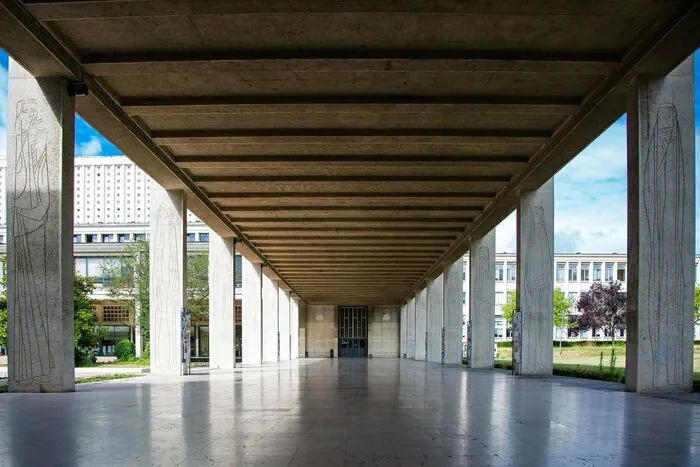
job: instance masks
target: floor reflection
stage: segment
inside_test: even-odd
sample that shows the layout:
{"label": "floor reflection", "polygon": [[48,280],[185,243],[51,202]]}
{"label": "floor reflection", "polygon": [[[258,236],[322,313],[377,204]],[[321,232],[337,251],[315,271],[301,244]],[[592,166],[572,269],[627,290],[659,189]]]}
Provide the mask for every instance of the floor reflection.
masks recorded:
{"label": "floor reflection", "polygon": [[0,396],[0,415],[6,422],[6,429],[0,431],[0,447],[5,453],[3,463],[10,465],[325,465],[504,465],[527,466],[560,465],[700,465],[700,406],[697,394],[665,398],[623,393],[620,385],[562,378],[519,378],[500,371],[477,371],[403,359],[301,360],[254,368],[205,372],[182,378],[152,376],[103,384],[81,385],[75,394],[7,394]]}

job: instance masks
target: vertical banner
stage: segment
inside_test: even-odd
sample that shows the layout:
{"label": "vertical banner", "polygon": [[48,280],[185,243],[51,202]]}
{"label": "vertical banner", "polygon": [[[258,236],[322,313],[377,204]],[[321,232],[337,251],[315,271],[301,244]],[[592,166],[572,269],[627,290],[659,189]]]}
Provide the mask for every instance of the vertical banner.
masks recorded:
{"label": "vertical banner", "polygon": [[185,308],[181,308],[181,348],[182,352],[181,363],[181,375],[188,375],[189,373],[191,353],[190,317],[190,312]]}
{"label": "vertical banner", "polygon": [[467,323],[467,334],[466,338],[467,342],[466,349],[466,355],[467,365],[471,367],[472,345],[472,323],[470,319]]}
{"label": "vertical banner", "polygon": [[513,316],[512,333],[512,364],[513,372],[519,374],[520,370],[519,366],[522,360],[522,310],[518,307],[515,311]]}

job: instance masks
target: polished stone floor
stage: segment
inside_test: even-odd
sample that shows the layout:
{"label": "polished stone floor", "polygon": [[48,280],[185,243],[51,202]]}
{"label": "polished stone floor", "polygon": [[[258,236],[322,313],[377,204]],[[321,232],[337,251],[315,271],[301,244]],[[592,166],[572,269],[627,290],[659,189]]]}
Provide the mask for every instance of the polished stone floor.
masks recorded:
{"label": "polished stone floor", "polygon": [[700,465],[700,399],[695,395],[661,398],[622,393],[621,385],[563,378],[515,378],[504,372],[470,371],[462,368],[391,359],[357,360],[301,360],[297,362],[224,372],[219,370],[181,378],[147,376],[114,382],[81,385],[71,394],[0,394],[0,464],[23,466],[73,465],[97,466],[178,465],[296,465],[300,466],[385,465],[496,465],[541,466],[579,465],[602,466],[617,465],[640,466]]}

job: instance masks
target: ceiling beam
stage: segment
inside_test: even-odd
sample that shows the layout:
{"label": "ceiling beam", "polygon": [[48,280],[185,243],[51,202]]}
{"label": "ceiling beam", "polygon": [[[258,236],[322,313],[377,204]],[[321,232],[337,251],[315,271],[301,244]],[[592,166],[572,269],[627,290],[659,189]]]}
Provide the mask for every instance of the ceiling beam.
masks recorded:
{"label": "ceiling beam", "polygon": [[450,50],[446,49],[424,50],[412,49],[408,50],[328,49],[305,49],[297,48],[290,50],[241,50],[203,50],[178,52],[162,51],[155,53],[125,52],[121,53],[83,54],[83,62],[89,73],[98,76],[110,76],[128,74],[182,74],[195,72],[202,73],[231,73],[257,71],[292,72],[423,72],[546,73],[605,75],[611,71],[620,59],[619,55],[606,53],[551,52],[539,52],[516,50]]}
{"label": "ceiling beam", "polygon": [[311,250],[317,247],[330,246],[337,247],[341,246],[349,249],[379,246],[392,246],[396,247],[401,246],[413,247],[428,246],[432,248],[442,248],[442,251],[454,241],[454,237],[419,237],[407,238],[385,237],[376,237],[370,238],[366,237],[344,238],[337,237],[333,238],[323,237],[290,237],[260,238],[255,240],[255,245],[260,245],[262,249],[269,249],[270,245],[280,248],[302,248]]}
{"label": "ceiling beam", "polygon": [[209,194],[209,198],[214,201],[223,201],[231,199],[248,199],[252,198],[267,199],[279,199],[288,200],[292,198],[327,199],[350,198],[360,198],[364,199],[373,198],[398,199],[408,199],[417,198],[426,200],[431,199],[442,199],[447,198],[452,200],[485,199],[487,200],[494,197],[496,192],[423,192],[417,191],[415,192],[402,192],[398,193],[390,192],[348,192],[326,193],[288,192],[214,192]]}
{"label": "ceiling beam", "polygon": [[183,155],[174,157],[175,161],[180,167],[189,169],[222,168],[242,169],[251,168],[257,169],[287,167],[291,164],[313,168],[317,167],[321,164],[330,164],[334,167],[345,166],[351,167],[364,166],[375,168],[380,167],[425,167],[444,166],[462,168],[466,165],[470,168],[492,168],[496,165],[501,168],[506,167],[520,168],[527,164],[529,155],[483,155],[473,154],[451,155],[428,154],[416,155],[366,155],[362,154],[354,155],[320,155],[231,155],[211,156]]}
{"label": "ceiling beam", "polygon": [[360,183],[365,182],[380,183],[403,182],[442,182],[489,183],[504,183],[510,181],[510,177],[506,175],[448,175],[444,176],[422,175],[209,175],[205,176],[193,176],[192,179],[197,183],[203,184],[216,183],[283,183],[287,182],[310,183]]}
{"label": "ceiling beam", "polygon": [[294,129],[237,129],[215,130],[189,130],[181,129],[152,131],[151,138],[159,144],[175,146],[197,143],[214,144],[272,144],[299,145],[335,143],[352,144],[371,144],[384,141],[394,144],[422,144],[427,145],[474,143],[495,145],[504,143],[529,144],[546,144],[552,133],[547,130],[522,130],[458,129],[407,129],[403,128],[387,129],[338,129],[334,128]]}
{"label": "ceiling beam", "polygon": [[318,215],[329,216],[346,216],[361,213],[366,220],[370,216],[386,216],[390,217],[413,216],[429,217],[446,216],[455,216],[462,214],[479,212],[484,208],[474,205],[429,207],[423,206],[374,206],[330,205],[298,206],[239,206],[222,208],[222,211],[231,216],[240,215],[250,218],[253,213],[266,218],[270,216],[291,216],[295,214],[299,216],[314,216]]}
{"label": "ceiling beam", "polygon": [[177,97],[123,97],[122,104],[131,115],[224,114],[238,115],[249,114],[253,115],[288,113],[300,114],[323,113],[339,114],[416,113],[455,113],[464,112],[499,114],[554,114],[567,115],[576,111],[581,102],[578,98],[569,96],[449,95],[404,95],[382,94],[360,95],[264,95]]}
{"label": "ceiling beam", "polygon": [[472,222],[473,218],[463,217],[386,217],[382,218],[362,217],[307,217],[300,216],[296,217],[279,217],[257,218],[231,218],[233,222],[240,226],[286,224],[293,226],[301,223],[306,224],[380,224],[392,223],[399,224],[442,224],[446,223],[453,224],[463,224]]}
{"label": "ceiling beam", "polygon": [[40,21],[71,21],[120,18],[221,15],[278,15],[310,13],[319,14],[390,14],[441,15],[445,14],[462,15],[503,15],[503,10],[512,15],[557,16],[605,16],[629,18],[652,18],[664,12],[664,2],[649,2],[609,0],[552,0],[544,2],[524,2],[520,0],[472,0],[468,2],[457,2],[449,0],[387,0],[379,2],[372,0],[356,0],[330,3],[326,0],[276,0],[272,2],[262,2],[255,0],[239,0],[232,2],[217,0],[198,0],[194,2],[166,0],[135,1],[131,0],[74,0],[70,1],[42,0],[24,0],[29,9]]}

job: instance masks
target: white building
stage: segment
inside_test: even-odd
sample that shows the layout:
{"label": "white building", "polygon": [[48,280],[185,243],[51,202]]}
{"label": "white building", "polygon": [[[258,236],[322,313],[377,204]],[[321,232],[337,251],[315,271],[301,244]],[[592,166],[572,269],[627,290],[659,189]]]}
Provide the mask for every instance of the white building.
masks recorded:
{"label": "white building", "polygon": [[[610,253],[584,254],[580,253],[559,253],[554,255],[554,288],[559,288],[575,303],[581,293],[587,291],[593,282],[606,282],[617,281],[621,283],[624,290],[627,280],[627,254]],[[504,253],[496,254],[495,275],[496,284],[495,297],[495,340],[503,340],[510,339],[508,324],[502,314],[502,307],[506,304],[508,292],[517,290],[516,263],[516,253]],[[602,339],[606,338],[602,330],[597,330],[594,334],[591,330],[578,335],[565,329],[554,329],[554,339]],[[464,320],[463,336],[466,344],[468,315],[469,265],[469,255],[465,255],[463,260],[464,280],[464,306],[463,310]],[[700,255],[696,255],[695,267],[696,273],[696,284],[700,285],[697,280]],[[696,339],[700,339],[700,327],[696,326],[695,333]],[[624,338],[624,333],[617,337]]]}
{"label": "white building", "polygon": [[[103,244],[123,243],[147,238],[150,209],[150,186],[153,181],[125,156],[108,157],[79,157],[75,159],[74,241],[77,273],[95,278],[97,286],[94,299],[103,301],[107,298],[99,280],[99,269],[105,259],[118,253],[120,246]],[[627,278],[627,259],[625,254],[593,254],[567,253],[555,255],[555,287],[564,291],[568,297],[574,300],[595,281],[607,281],[616,280],[625,285]],[[500,340],[510,339],[508,326],[502,315],[501,307],[506,303],[508,291],[516,291],[516,258],[514,253],[501,253],[496,255],[495,339]],[[209,227],[188,211],[188,243],[192,249],[205,249],[209,239]],[[0,253],[4,253],[6,221],[6,159],[0,155]],[[468,315],[469,258],[466,254],[464,258],[463,339],[466,343]],[[555,329],[555,339],[585,339],[606,338],[600,329],[594,334],[590,331],[580,335],[569,335],[566,330]],[[700,328],[696,327],[696,338],[700,338]],[[700,257],[696,258],[696,277]]]}

